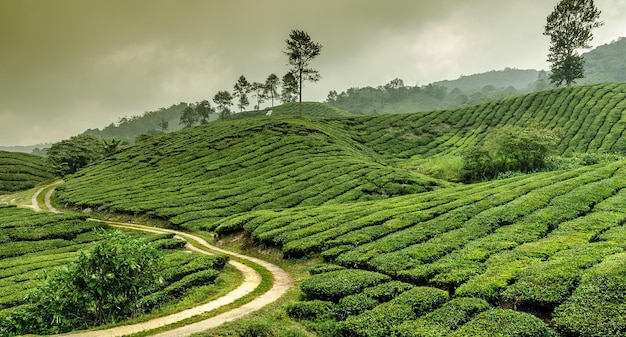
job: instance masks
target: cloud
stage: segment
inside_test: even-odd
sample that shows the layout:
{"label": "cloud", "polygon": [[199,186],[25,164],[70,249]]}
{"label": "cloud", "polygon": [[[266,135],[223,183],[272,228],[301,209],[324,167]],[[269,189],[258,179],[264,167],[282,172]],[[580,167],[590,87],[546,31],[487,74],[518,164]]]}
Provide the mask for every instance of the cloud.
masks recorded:
{"label": "cloud", "polygon": [[[106,0],[9,0],[0,2],[0,39],[3,48],[0,57],[0,145],[55,141],[75,135],[89,128],[103,127],[123,116],[137,114],[183,101],[191,102],[211,98],[218,90],[230,90],[239,76],[244,75],[250,81],[264,81],[271,72],[281,77],[287,70],[283,44],[291,29],[302,29],[323,45],[322,54],[312,63],[322,74],[321,82],[305,84],[304,99],[323,100],[330,89],[341,91],[351,87],[384,84],[397,76],[409,84],[421,84],[504,67],[545,68],[548,39],[542,35],[545,18],[555,5],[544,0],[517,2],[494,0],[397,0],[385,2],[370,0],[279,0],[267,1],[245,0],[216,1],[194,0]],[[598,31],[596,41],[605,43],[617,38],[616,33],[626,34],[626,27],[622,19],[626,13],[626,0],[597,0],[607,25]]]}

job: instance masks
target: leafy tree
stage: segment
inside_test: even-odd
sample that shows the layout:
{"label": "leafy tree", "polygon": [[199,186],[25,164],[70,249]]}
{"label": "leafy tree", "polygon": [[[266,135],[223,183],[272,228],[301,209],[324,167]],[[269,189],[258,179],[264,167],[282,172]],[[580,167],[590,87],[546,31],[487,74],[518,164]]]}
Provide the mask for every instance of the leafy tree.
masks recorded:
{"label": "leafy tree", "polygon": [[130,317],[138,313],[138,300],[154,289],[161,281],[158,271],[160,252],[149,244],[116,231],[108,234],[87,252],[81,252],[76,260],[66,268],[55,270],[47,276],[45,282],[28,295],[27,299],[31,307],[15,313],[11,317],[13,333],[20,334],[32,333],[45,334],[64,332],[74,329],[83,329],[108,323],[116,322]]}
{"label": "leafy tree", "polygon": [[199,121],[199,117],[196,111],[192,105],[188,105],[181,113],[180,122],[181,125],[184,125],[185,128],[189,128],[191,127]]}
{"label": "leafy tree", "polygon": [[292,73],[289,72],[283,76],[282,81],[281,101],[285,103],[290,102],[295,102],[299,91],[298,86],[298,82]]}
{"label": "leafy tree", "polygon": [[299,102],[302,103],[302,92],[303,82],[306,81],[317,82],[320,78],[319,72],[309,67],[312,60],[320,54],[322,45],[312,41],[310,36],[306,32],[298,30],[292,30],[286,43],[287,43],[286,49],[284,52],[288,57],[288,65],[291,67],[290,72],[297,80],[298,86],[298,92]]}
{"label": "leafy tree", "polygon": [[265,86],[263,83],[255,82],[251,84],[251,91],[256,99],[257,100],[257,104],[255,106],[255,110],[259,110],[260,109],[260,105],[267,99]]}
{"label": "leafy tree", "polygon": [[601,13],[596,7],[593,0],[561,0],[557,5],[554,10],[547,18],[544,34],[550,37],[551,42],[547,61],[551,63],[551,69],[552,73],[550,76],[551,83],[558,85],[565,83],[568,87],[574,83],[575,79],[584,77],[583,69],[584,59],[576,50],[583,48],[592,48],[589,44],[593,37],[591,30],[604,24],[598,21]]}
{"label": "leafy tree", "polygon": [[220,119],[223,120],[231,113],[230,108],[233,104],[232,102],[233,96],[227,91],[220,91],[214,96],[213,101],[217,106],[217,110],[220,116]]}
{"label": "leafy tree", "polygon": [[271,99],[271,104],[273,108],[274,105],[274,98],[278,97],[278,93],[277,91],[280,84],[280,80],[276,74],[270,74],[266,80],[264,85],[265,91],[265,95],[266,97]]}
{"label": "leafy tree", "polygon": [[241,113],[244,108],[250,104],[247,94],[251,92],[251,85],[243,75],[241,75],[238,80],[235,84],[233,90],[234,88],[233,96],[239,100],[237,106],[240,110]]}
{"label": "leafy tree", "polygon": [[88,135],[79,135],[66,140],[53,144],[47,152],[49,163],[62,175],[74,173],[80,169],[94,162],[103,158],[105,154],[104,148],[101,139]]}
{"label": "leafy tree", "polygon": [[210,106],[210,104],[208,100],[203,100],[195,106],[195,109],[196,113],[200,119],[200,123],[202,124],[206,124],[209,122],[210,114],[215,113],[214,109]]}

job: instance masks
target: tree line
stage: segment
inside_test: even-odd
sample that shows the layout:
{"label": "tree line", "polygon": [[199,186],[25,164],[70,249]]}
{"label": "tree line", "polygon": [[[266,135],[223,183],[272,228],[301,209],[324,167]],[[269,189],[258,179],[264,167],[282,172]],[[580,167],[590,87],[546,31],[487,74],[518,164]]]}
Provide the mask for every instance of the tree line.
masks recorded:
{"label": "tree line", "polygon": [[187,128],[199,123],[204,124],[208,123],[211,114],[218,114],[220,121],[234,113],[231,109],[234,104],[241,113],[250,105],[250,97],[255,100],[254,110],[260,110],[261,104],[269,100],[273,108],[275,100],[280,100],[284,103],[289,102],[302,102],[302,89],[305,81],[317,82],[321,77],[318,71],[310,67],[311,61],[320,54],[322,45],[313,41],[306,31],[292,30],[286,42],[286,48],[283,52],[288,58],[289,71],[280,79],[275,73],[270,74],[264,82],[249,82],[245,76],[241,75],[233,86],[232,93],[227,90],[218,91],[212,98],[215,107],[207,100],[202,101],[188,106],[181,112],[180,124]]}

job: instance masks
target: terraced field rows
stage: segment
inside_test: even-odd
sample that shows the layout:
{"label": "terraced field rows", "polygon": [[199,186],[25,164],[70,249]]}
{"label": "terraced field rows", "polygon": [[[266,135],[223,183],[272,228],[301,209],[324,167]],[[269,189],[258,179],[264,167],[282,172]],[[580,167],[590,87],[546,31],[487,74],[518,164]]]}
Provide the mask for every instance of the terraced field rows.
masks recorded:
{"label": "terraced field rows", "polygon": [[[626,229],[626,160],[607,165],[588,167],[566,172],[537,174],[508,180],[436,191],[370,203],[343,204],[341,213],[336,206],[257,212],[226,218],[216,230],[223,233],[243,227],[256,241],[279,246],[288,257],[319,253],[334,266],[328,270],[343,269],[372,272],[388,277],[387,281],[402,281],[414,287],[427,287],[444,290],[445,300],[421,314],[425,315],[451,300],[462,298],[483,299],[492,308],[515,308],[519,311],[528,310],[548,318],[557,330],[567,334],[578,334],[577,328],[570,328],[572,312],[597,310],[605,313],[615,305],[626,306],[615,297],[626,291],[626,282],[618,286],[615,294],[606,294],[606,290],[581,288],[581,281],[590,278],[590,283],[597,282],[591,275],[599,269],[613,279],[622,277],[620,269],[608,271],[599,266],[623,253]],[[345,296],[360,294],[361,289],[333,298],[311,296],[311,300],[331,301],[335,311],[341,306]],[[595,326],[606,333],[611,326],[626,330],[626,325],[617,318],[605,317],[606,322]],[[354,335],[367,335],[352,326],[353,314],[336,318]],[[390,312],[387,304],[384,309],[373,306],[353,317],[366,313]],[[590,292],[603,295],[586,301],[577,298]],[[414,314],[394,324],[417,319]],[[369,317],[364,326],[375,324]]]}
{"label": "terraced field rows", "polygon": [[560,128],[566,132],[557,149],[559,154],[565,154],[591,152],[611,152],[622,153],[626,152],[626,121],[626,83],[609,83],[588,86],[565,88],[531,94],[462,109],[399,115],[352,117],[344,119],[327,119],[327,123],[333,124],[351,134],[356,141],[369,147],[387,158],[408,158],[412,156],[427,157],[458,153],[461,149],[480,144],[489,130],[506,125],[523,125],[531,118],[548,128]]}
{"label": "terraced field rows", "polygon": [[96,207],[114,212],[147,214],[169,219],[173,224],[191,228],[205,225],[223,217],[257,209],[277,209],[382,198],[426,191],[449,184],[377,163],[343,137],[321,129],[313,123],[295,120],[260,120],[218,123],[216,127],[199,128],[181,132],[175,136],[167,135],[124,151],[101,164],[90,167],[67,179],[67,183],[59,189],[60,200],[81,207]]}
{"label": "terraced field rows", "polygon": [[[39,213],[28,210],[11,207],[0,207],[0,323],[10,314],[32,306],[25,297],[42,281],[45,271],[64,266],[75,260],[79,251],[86,251],[95,243],[105,238],[96,230],[107,228],[103,222],[87,221],[87,216],[80,214],[65,214]],[[190,288],[211,284],[217,277],[219,272],[229,259],[225,256],[204,256],[186,253],[180,250],[186,242],[175,238],[173,234],[145,235],[145,241],[166,252],[161,263],[161,273],[164,282],[140,300],[140,310],[148,312],[164,303],[182,298]]]}
{"label": "terraced field rows", "polygon": [[0,151],[0,195],[28,189],[33,187],[39,183],[52,178],[53,174],[47,167],[43,158],[38,156],[20,153]]}

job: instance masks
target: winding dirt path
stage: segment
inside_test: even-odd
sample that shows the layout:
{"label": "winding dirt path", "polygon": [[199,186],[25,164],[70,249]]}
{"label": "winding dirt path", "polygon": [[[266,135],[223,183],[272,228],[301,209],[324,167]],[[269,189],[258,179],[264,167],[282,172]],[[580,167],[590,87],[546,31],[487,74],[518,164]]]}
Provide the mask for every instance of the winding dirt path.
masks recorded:
{"label": "winding dirt path", "polygon": [[[260,259],[228,251],[209,244],[203,238],[184,232],[135,224],[114,222],[97,219],[90,219],[96,221],[102,221],[114,227],[154,233],[173,233],[188,241],[188,248],[199,253],[210,254],[201,248],[194,246],[195,243],[216,252],[229,255],[238,259],[249,261],[269,270],[273,277],[273,284],[271,289],[246,304],[205,320],[204,320],[157,334],[153,336],[166,337],[177,337],[186,336],[212,328],[216,327],[226,322],[233,321],[262,308],[274,302],[293,286],[293,282],[289,274],[278,266]],[[244,281],[239,287],[224,296],[205,304],[170,315],[135,324],[116,327],[108,329],[71,333],[58,336],[85,337],[114,336],[122,336],[158,328],[181,321],[194,316],[211,311],[231,303],[248,294],[258,287],[262,281],[261,275],[252,268],[244,264],[231,259],[229,263],[242,272],[244,276]],[[58,181],[40,188],[31,199],[33,209],[41,211],[42,210],[37,201],[39,195],[45,189],[63,182]],[[46,208],[51,212],[61,212],[52,206],[50,198],[54,191],[53,187],[46,193],[44,201]]]}

